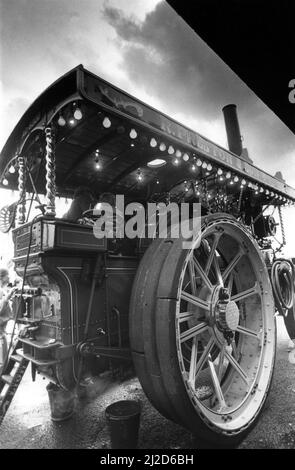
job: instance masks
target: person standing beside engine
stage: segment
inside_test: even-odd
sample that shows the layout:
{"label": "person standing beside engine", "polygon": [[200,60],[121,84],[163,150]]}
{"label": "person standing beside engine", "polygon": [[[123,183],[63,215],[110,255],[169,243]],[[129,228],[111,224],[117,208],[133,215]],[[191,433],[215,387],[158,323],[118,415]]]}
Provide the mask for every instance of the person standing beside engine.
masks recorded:
{"label": "person standing beside engine", "polygon": [[6,335],[6,327],[9,320],[13,318],[13,314],[10,305],[10,300],[17,287],[9,288],[9,273],[7,269],[1,268],[0,271],[0,373],[1,373],[3,365],[5,362],[8,350],[7,340]]}

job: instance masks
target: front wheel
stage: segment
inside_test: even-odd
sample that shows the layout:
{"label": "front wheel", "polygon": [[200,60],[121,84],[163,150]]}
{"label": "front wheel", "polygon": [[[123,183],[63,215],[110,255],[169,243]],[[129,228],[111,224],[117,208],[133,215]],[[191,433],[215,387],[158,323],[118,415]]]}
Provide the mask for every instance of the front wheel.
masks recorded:
{"label": "front wheel", "polygon": [[201,438],[216,444],[226,446],[236,445],[249,431],[258,419],[269,390],[273,373],[276,343],[276,334],[273,296],[267,269],[258,246],[246,229],[233,218],[221,213],[204,218],[202,224],[202,239],[199,247],[189,250],[183,248],[183,239],[169,239],[155,240],[145,254],[139,267],[132,292],[130,318],[130,336],[134,362],[139,379],[146,394],[155,407],[166,417],[184,426]]}

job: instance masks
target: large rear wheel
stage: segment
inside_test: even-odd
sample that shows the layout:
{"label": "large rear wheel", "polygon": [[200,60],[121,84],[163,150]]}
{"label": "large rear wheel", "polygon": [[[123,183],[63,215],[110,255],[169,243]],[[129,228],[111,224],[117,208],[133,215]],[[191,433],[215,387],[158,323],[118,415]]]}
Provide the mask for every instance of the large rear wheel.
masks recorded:
{"label": "large rear wheel", "polygon": [[246,229],[233,218],[221,213],[204,218],[202,224],[202,240],[199,247],[189,250],[183,248],[183,239],[169,239],[155,240],[144,255],[135,279],[131,301],[130,322],[130,336],[135,366],[144,391],[155,407],[165,416],[186,427],[199,437],[224,446],[232,446],[242,439],[255,423],[267,396],[272,378],[275,357],[276,337],[273,296],[267,269],[258,246]]}

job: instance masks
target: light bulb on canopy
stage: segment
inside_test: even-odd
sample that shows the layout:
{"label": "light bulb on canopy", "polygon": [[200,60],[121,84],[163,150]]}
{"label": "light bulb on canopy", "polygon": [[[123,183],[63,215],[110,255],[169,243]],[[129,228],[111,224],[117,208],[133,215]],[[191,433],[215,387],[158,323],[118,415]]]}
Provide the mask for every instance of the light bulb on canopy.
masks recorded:
{"label": "light bulb on canopy", "polygon": [[131,129],[130,133],[129,135],[131,139],[136,139],[138,135],[135,129]]}
{"label": "light bulb on canopy", "polygon": [[81,120],[83,116],[83,114],[81,110],[78,105],[77,106],[75,102],[74,104],[74,118],[77,120]]}
{"label": "light bulb on canopy", "polygon": [[66,125],[66,121],[64,117],[60,114],[57,123],[58,121],[58,125],[61,127],[64,127]]}
{"label": "light bulb on canopy", "polygon": [[68,122],[68,124],[72,127],[74,127],[76,124],[77,123],[74,117],[71,117]]}
{"label": "light bulb on canopy", "polygon": [[111,120],[107,117],[105,117],[102,124],[103,124],[103,127],[108,128],[112,127],[111,126]]}

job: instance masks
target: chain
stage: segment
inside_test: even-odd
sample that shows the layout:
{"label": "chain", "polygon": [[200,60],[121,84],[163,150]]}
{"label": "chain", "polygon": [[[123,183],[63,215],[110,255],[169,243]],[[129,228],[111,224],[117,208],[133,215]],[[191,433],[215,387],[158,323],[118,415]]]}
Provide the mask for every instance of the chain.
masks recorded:
{"label": "chain", "polygon": [[56,213],[55,204],[56,191],[55,176],[55,155],[54,134],[53,130],[50,126],[45,129],[46,143],[46,205],[45,214],[51,216],[55,217]]}
{"label": "chain", "polygon": [[26,213],[26,204],[25,171],[25,164],[24,157],[20,156],[18,158],[19,173],[18,171],[18,183],[19,197],[20,201],[18,207],[18,215],[17,219],[18,225],[21,225],[25,223]]}
{"label": "chain", "polygon": [[242,197],[243,197],[244,186],[241,186],[239,198],[238,205],[237,211],[238,209],[238,214],[242,213],[241,212]]}
{"label": "chain", "polygon": [[286,244],[286,240],[284,224],[282,212],[282,208],[281,204],[278,208],[279,214],[280,223],[282,236],[282,245],[285,246]]}

